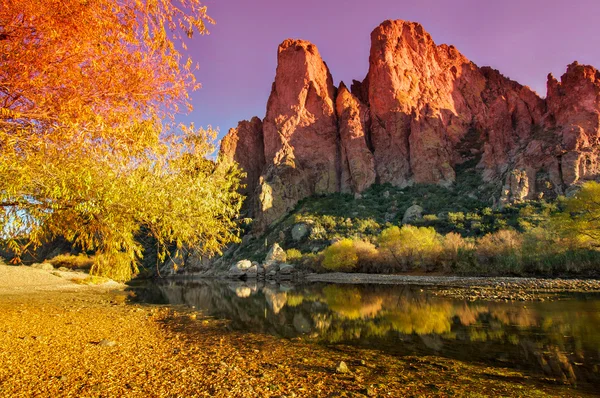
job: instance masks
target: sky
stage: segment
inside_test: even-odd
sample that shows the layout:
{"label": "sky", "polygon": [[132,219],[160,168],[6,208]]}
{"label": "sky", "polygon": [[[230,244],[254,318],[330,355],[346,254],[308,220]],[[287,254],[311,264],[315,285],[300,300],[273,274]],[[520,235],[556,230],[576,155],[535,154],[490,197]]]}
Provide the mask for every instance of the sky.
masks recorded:
{"label": "sky", "polygon": [[278,44],[288,38],[308,40],[315,44],[329,67],[336,85],[341,81],[362,80],[367,74],[371,31],[385,19],[402,19],[421,23],[437,44],[452,44],[469,59],[480,66],[491,66],[510,78],[530,87],[544,98],[548,72],[560,77],[573,60],[600,68],[600,36],[599,32],[600,0],[368,0],[204,0],[209,14],[217,23],[209,26],[210,35],[194,36],[187,49],[200,66],[195,75],[203,87],[192,93],[193,112],[178,118],[182,122],[194,122],[196,126],[220,128],[219,139],[240,121],[256,116],[264,119],[267,101],[275,75]]}

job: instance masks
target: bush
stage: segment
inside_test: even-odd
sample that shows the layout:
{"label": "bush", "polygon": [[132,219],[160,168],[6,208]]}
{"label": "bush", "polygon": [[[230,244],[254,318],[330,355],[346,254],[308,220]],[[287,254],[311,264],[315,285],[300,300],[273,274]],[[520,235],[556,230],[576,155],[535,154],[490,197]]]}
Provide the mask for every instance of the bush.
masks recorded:
{"label": "bush", "polygon": [[333,244],[324,250],[322,264],[325,269],[332,271],[351,271],[358,265],[358,255],[352,239],[347,238],[339,241]]}
{"label": "bush", "polygon": [[444,236],[442,241],[441,260],[444,272],[449,272],[461,266],[465,266],[474,250],[474,244],[471,242],[466,240],[458,233],[451,232]]}
{"label": "bush", "polygon": [[357,239],[352,240],[355,251],[358,257],[358,264],[362,270],[367,271],[374,269],[378,265],[379,261],[379,252],[376,247],[372,243]]}
{"label": "bush", "polygon": [[291,248],[293,249],[290,249],[286,250],[286,257],[288,262],[294,263],[298,263],[302,258],[302,253],[297,249]]}
{"label": "bush", "polygon": [[379,241],[380,249],[385,256],[386,252],[402,271],[405,271],[416,266],[420,266],[425,271],[430,271],[438,261],[441,248],[440,237],[432,227],[417,227],[409,225],[405,225],[401,228],[394,226],[387,228],[380,234]]}
{"label": "bush", "polygon": [[[488,234],[478,240],[476,244],[476,253],[479,264],[484,267],[485,272],[497,274],[522,274],[523,271],[521,258],[522,238],[520,234],[513,230],[501,230],[494,233]],[[486,266],[494,266],[487,269]]]}
{"label": "bush", "polygon": [[91,257],[84,254],[73,255],[69,254],[62,254],[57,256],[47,261],[51,264],[56,268],[64,267],[71,269],[78,269],[89,270],[93,265],[95,260],[94,257]]}
{"label": "bush", "polygon": [[358,239],[353,239],[347,238],[338,241],[324,250],[323,255],[322,265],[326,270],[341,271],[351,271],[356,269],[358,265],[367,269],[377,263],[378,259],[378,252],[375,246],[371,243]]}

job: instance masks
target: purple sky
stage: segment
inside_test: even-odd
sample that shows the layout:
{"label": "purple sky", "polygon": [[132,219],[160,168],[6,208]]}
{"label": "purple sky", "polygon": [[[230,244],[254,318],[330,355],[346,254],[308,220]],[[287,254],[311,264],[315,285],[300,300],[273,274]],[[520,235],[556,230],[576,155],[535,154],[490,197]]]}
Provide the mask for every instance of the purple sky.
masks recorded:
{"label": "purple sky", "polygon": [[550,72],[559,77],[573,60],[600,67],[599,0],[373,0],[367,1],[339,0],[205,0],[209,15],[216,20],[216,25],[209,27],[210,35],[193,39],[189,49],[201,66],[196,75],[203,87],[193,94],[194,111],[180,120],[198,125],[220,127],[220,138],[240,120],[255,116],[264,117],[268,97],[275,74],[277,47],[285,38],[299,38],[314,42],[330,69],[336,85],[342,80],[348,83],[353,79],[362,80],[367,73],[371,31],[385,19],[401,19],[420,22],[438,44],[453,44],[468,58],[480,66],[490,65],[510,78],[529,86],[542,96],[546,94],[546,76]]}

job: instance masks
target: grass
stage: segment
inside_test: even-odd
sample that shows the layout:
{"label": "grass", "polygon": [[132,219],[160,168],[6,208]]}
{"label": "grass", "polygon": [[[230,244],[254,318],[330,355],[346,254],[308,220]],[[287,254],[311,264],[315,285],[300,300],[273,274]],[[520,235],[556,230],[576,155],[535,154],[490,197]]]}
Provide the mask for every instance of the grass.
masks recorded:
{"label": "grass", "polygon": [[84,254],[73,255],[71,254],[62,254],[46,261],[52,264],[56,268],[64,267],[73,270],[89,270],[92,266],[94,262],[94,257],[88,256]]}

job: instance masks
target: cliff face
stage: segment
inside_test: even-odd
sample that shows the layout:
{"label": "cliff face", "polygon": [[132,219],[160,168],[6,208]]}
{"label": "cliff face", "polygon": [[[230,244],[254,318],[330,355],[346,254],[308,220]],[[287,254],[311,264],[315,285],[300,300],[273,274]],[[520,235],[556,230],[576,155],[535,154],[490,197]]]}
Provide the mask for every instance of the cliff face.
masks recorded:
{"label": "cliff face", "polygon": [[600,131],[600,73],[594,67],[571,64],[560,82],[549,76],[547,100],[543,100],[534,92],[488,67],[479,68],[452,46],[436,45],[420,24],[402,21],[385,21],[372,32],[369,71],[363,82],[353,82],[351,92],[343,83],[336,89],[329,71],[313,43],[297,40],[286,40],[279,46],[277,71],[264,121],[242,122],[224,138],[221,152],[239,163],[248,172],[247,191],[252,203],[251,215],[258,219],[258,228],[264,228],[292,209],[299,200],[315,193],[360,192],[377,182],[403,187],[418,183],[451,185],[456,177],[456,168],[462,164],[475,165],[486,182],[503,184],[499,200],[508,201],[560,194],[569,186],[583,179],[596,178],[600,173],[598,162]]}

